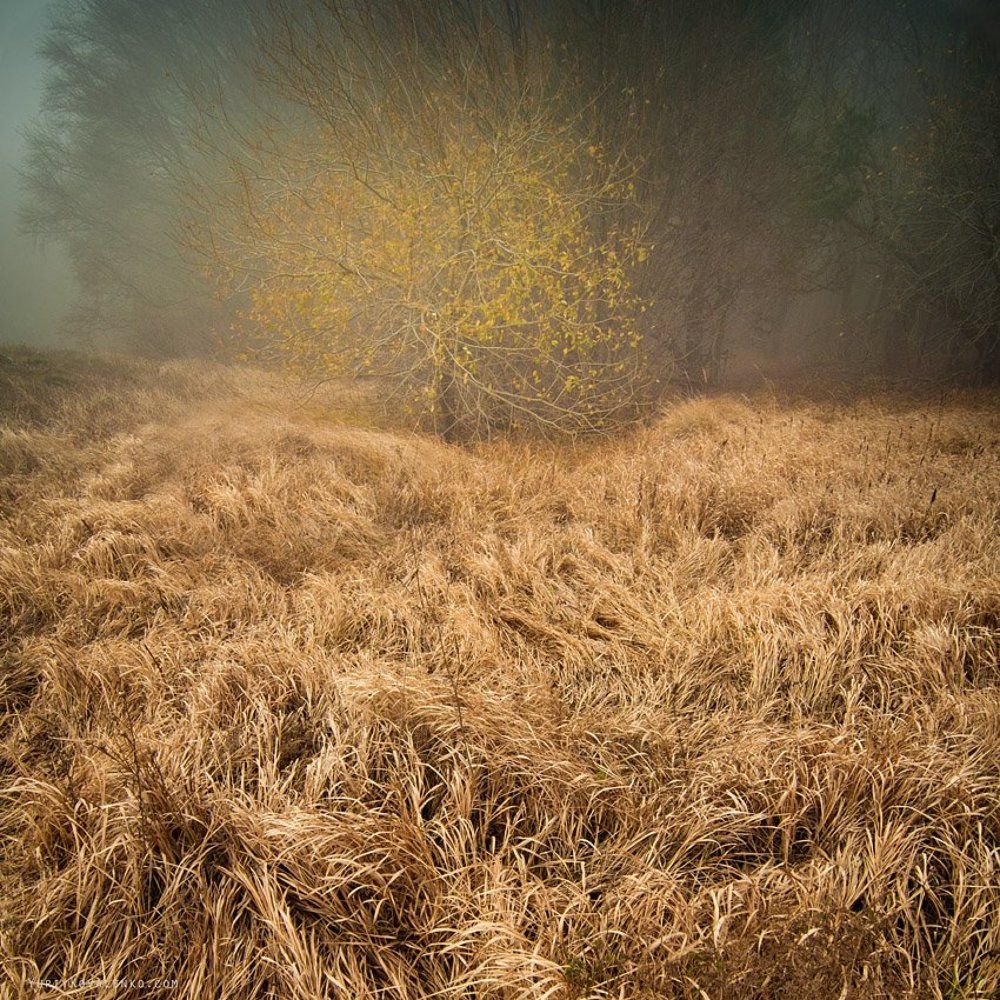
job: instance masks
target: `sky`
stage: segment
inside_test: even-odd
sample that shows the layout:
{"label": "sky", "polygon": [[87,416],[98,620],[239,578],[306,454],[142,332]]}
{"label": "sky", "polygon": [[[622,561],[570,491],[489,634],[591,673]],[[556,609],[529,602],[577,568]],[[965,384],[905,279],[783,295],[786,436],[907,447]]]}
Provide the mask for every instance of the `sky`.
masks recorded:
{"label": "sky", "polygon": [[42,91],[44,67],[36,52],[47,23],[49,0],[0,0],[0,342],[52,346],[60,343],[59,330],[72,293],[72,279],[68,263],[57,247],[38,248],[33,238],[18,232],[17,217],[20,197],[18,172],[25,154],[23,131],[38,112]]}

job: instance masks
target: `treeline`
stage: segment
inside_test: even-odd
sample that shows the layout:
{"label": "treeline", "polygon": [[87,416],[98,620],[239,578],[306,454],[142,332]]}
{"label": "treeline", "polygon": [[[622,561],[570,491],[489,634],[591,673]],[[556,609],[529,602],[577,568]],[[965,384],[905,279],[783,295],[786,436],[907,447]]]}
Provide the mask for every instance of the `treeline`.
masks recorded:
{"label": "treeline", "polygon": [[815,371],[989,380],[1000,378],[1000,31],[986,6],[847,0],[644,2],[637,0],[444,0],[434,5],[388,0],[83,0],[57,11],[43,51],[51,69],[43,114],[31,138],[25,222],[34,231],[66,245],[82,292],[70,324],[77,333],[167,355],[237,349],[275,358],[314,377],[338,371],[379,375],[443,432],[483,433],[512,423],[566,429],[605,427],[629,415],[664,381],[710,384],[749,372]]}

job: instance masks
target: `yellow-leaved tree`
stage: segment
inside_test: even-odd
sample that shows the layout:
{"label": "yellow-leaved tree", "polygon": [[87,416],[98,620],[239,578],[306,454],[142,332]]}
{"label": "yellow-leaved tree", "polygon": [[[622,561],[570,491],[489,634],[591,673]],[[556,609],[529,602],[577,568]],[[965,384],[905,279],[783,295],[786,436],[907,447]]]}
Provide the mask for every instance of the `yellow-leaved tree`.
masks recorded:
{"label": "yellow-leaved tree", "polygon": [[301,47],[295,37],[271,58],[271,74],[300,115],[256,144],[252,169],[242,160],[229,212],[215,212],[212,243],[230,292],[240,290],[247,301],[236,330],[307,377],[345,373],[381,376],[444,436],[481,436],[498,427],[520,426],[563,431],[608,428],[633,413],[642,372],[638,316],[643,310],[630,279],[647,254],[636,210],[635,162],[605,151],[584,107],[575,109],[550,71],[513,66],[508,39],[480,20],[465,34],[452,22],[447,47],[429,47],[427,25],[394,34],[354,9],[350,18],[308,24],[310,37],[335,35],[325,46]]}

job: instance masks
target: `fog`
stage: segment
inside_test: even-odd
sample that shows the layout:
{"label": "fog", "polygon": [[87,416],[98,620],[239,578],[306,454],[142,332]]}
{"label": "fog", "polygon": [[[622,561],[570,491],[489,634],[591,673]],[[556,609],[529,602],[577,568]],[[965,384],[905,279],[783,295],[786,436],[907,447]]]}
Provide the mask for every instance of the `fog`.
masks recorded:
{"label": "fog", "polygon": [[48,5],[40,0],[0,0],[0,173],[0,342],[39,345],[57,345],[62,321],[74,293],[70,265],[57,243],[42,250],[34,237],[21,231],[17,221],[22,195],[20,173],[26,151],[23,130],[39,113],[45,65],[36,52],[49,18]]}
{"label": "fog", "polygon": [[[805,373],[857,377],[994,380],[1000,373],[997,20],[991,5],[941,0],[874,5],[856,0],[637,4],[482,0],[424,5],[391,0],[368,4],[322,0],[67,0],[50,17],[39,2],[5,0],[2,8],[0,197],[2,337],[44,345],[58,339],[158,356],[251,355],[311,374],[371,374],[397,381],[408,395],[490,425],[524,409],[560,424],[565,410],[601,422],[656,383],[711,384]],[[599,401],[581,396],[600,381]]]}

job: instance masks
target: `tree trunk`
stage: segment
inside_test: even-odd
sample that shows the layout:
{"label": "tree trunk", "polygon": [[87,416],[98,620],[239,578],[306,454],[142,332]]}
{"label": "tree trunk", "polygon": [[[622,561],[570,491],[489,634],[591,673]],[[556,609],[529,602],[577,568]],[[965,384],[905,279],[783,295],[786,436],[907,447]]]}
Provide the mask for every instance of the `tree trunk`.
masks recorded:
{"label": "tree trunk", "polygon": [[454,367],[450,360],[442,363],[435,374],[434,411],[434,423],[435,433],[445,441],[454,442],[460,437],[459,405],[456,394]]}
{"label": "tree trunk", "polygon": [[711,311],[710,299],[702,279],[697,279],[687,299],[685,310],[685,335],[683,369],[688,382],[693,385],[705,386],[717,383],[722,374],[724,355],[724,337],[723,326],[725,318],[721,310]]}
{"label": "tree trunk", "polygon": [[892,310],[886,321],[882,336],[880,367],[882,376],[890,380],[904,377],[908,374],[909,362],[909,342],[905,316],[901,311]]}
{"label": "tree trunk", "polygon": [[1000,330],[995,330],[993,337],[979,341],[977,381],[980,385],[989,386],[1000,385]]}

